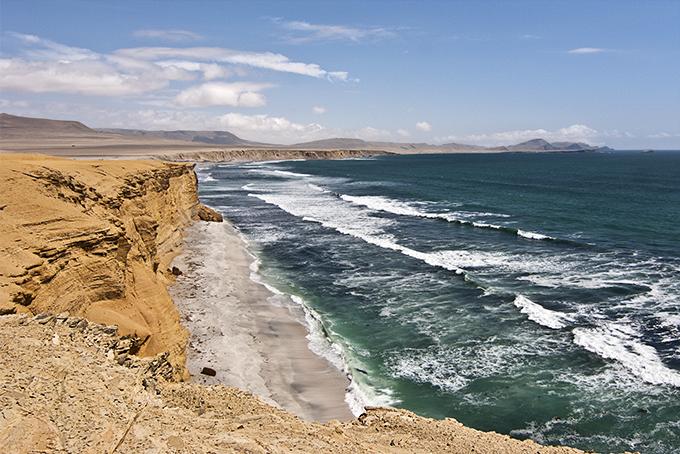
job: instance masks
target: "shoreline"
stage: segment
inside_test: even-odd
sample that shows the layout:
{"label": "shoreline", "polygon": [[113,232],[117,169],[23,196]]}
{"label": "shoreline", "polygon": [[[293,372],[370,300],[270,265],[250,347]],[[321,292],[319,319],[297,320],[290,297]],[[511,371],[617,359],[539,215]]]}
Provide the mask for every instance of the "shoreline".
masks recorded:
{"label": "shoreline", "polygon": [[[435,420],[401,409],[367,407],[358,418],[352,417],[340,391],[349,384],[341,372],[309,349],[302,308],[294,304],[273,305],[272,294],[250,277],[255,263],[240,235],[229,223],[191,222],[211,218],[197,198],[196,175],[191,166],[151,161],[76,161],[38,155],[6,155],[0,175],[4,198],[0,197],[0,258],[0,391],[0,446],[11,452],[111,452],[174,451],[223,452],[455,452],[562,453],[582,451],[564,447],[544,446],[466,427],[452,419]],[[188,370],[205,383],[214,383],[194,369],[215,356],[212,351],[225,353],[216,380],[228,369],[235,387],[184,382]],[[224,304],[196,306],[194,299],[205,296]],[[193,277],[191,267],[212,271],[199,278]],[[186,346],[187,332],[204,343]],[[219,248],[211,232],[230,239]],[[170,264],[171,257],[185,274],[177,277]],[[255,386],[266,391],[263,399],[253,394]],[[343,418],[320,425],[315,420]],[[267,404],[274,400],[288,411]],[[183,284],[186,295],[176,297]],[[217,325],[222,315],[229,323]]]}
{"label": "shoreline", "polygon": [[[344,396],[351,381],[326,359],[313,352],[308,345],[309,332],[304,322],[304,312],[284,295],[273,293],[263,284],[252,279],[254,260],[245,243],[231,223],[226,220],[222,223],[195,223],[186,229],[184,247],[172,263],[183,273],[169,289],[171,296],[190,335],[186,351],[186,366],[193,382],[205,384],[219,384],[238,387],[254,393],[269,403],[277,405],[304,419],[323,422],[335,419],[349,420],[354,418]],[[217,374],[213,377],[201,374],[203,367],[213,368]]]}

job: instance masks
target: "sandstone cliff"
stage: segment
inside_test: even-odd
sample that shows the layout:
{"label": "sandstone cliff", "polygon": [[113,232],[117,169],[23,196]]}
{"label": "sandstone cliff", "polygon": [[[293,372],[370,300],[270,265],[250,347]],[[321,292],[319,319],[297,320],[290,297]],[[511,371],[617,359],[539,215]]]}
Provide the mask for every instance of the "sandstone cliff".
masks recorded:
{"label": "sandstone cliff", "polygon": [[182,373],[187,334],[180,324],[178,314],[165,288],[172,276],[167,269],[181,243],[183,229],[198,209],[195,175],[190,165],[137,161],[75,161],[39,156],[2,154],[0,171],[0,313],[23,312],[67,312],[84,316],[93,321],[118,326],[122,334],[136,334],[144,341],[140,348],[141,355],[151,355],[168,350],[178,373]]}

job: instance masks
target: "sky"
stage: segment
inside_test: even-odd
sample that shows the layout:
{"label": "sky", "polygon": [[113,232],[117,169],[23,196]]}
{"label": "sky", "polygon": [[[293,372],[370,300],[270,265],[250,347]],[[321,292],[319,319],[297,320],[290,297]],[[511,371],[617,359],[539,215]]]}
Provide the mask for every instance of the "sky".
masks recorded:
{"label": "sky", "polygon": [[553,141],[581,141],[621,148],[680,148],[680,0],[667,1],[558,1],[250,1],[72,1],[0,0],[0,111],[21,115],[79,120],[92,127],[163,129],[227,130],[247,139],[279,143],[293,143],[332,137],[351,137],[369,140],[496,145],[516,143],[538,137]]}

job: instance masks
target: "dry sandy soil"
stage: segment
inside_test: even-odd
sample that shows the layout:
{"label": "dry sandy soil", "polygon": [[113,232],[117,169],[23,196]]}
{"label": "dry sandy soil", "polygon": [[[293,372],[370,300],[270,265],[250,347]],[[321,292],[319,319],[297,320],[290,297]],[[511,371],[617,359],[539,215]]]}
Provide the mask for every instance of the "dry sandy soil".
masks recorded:
{"label": "dry sandy soil", "polygon": [[115,360],[126,347],[125,341],[107,332],[105,327],[83,323],[82,319],[71,317],[33,317],[12,315],[0,317],[0,444],[8,452],[131,453],[148,452],[218,453],[227,452],[257,453],[322,452],[347,453],[576,453],[581,451],[559,447],[542,447],[531,441],[518,441],[503,435],[472,430],[451,419],[437,421],[419,417],[404,410],[370,409],[358,419],[347,422],[332,421],[325,424],[305,422],[287,412],[271,406],[252,395],[236,388],[167,382],[164,377],[168,368],[162,356],[146,359],[128,358],[119,365]]}

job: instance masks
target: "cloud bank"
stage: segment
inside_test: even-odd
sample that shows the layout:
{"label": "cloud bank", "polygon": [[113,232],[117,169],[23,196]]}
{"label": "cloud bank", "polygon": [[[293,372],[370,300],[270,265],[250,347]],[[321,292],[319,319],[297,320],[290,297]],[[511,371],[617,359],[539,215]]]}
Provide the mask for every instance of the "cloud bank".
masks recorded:
{"label": "cloud bank", "polygon": [[[42,93],[51,92],[98,96],[147,95],[162,89],[171,88],[175,82],[188,82],[200,79],[213,80],[242,75],[245,69],[253,68],[331,80],[348,80],[348,73],[344,71],[330,71],[314,63],[297,62],[280,53],[241,51],[217,47],[144,47],[121,49],[107,55],[88,49],[69,46],[33,35],[8,32],[3,36],[19,44],[21,51],[16,55],[0,57],[0,90]],[[264,98],[252,87],[240,94],[235,104],[226,94],[227,89],[203,84],[177,99],[186,105],[206,104],[205,95],[201,98],[198,93],[206,94],[212,90],[219,99],[214,105],[231,105],[258,106],[263,104]]]}
{"label": "cloud bank", "polygon": [[489,133],[464,135],[459,136],[453,135],[435,139],[438,143],[454,142],[488,146],[498,146],[515,144],[538,138],[542,138],[550,142],[568,141],[573,142],[587,142],[593,144],[598,144],[603,139],[607,137],[623,136],[627,133],[621,133],[617,131],[601,132],[584,124],[575,124],[554,130],[542,129],[535,129],[513,130]]}

